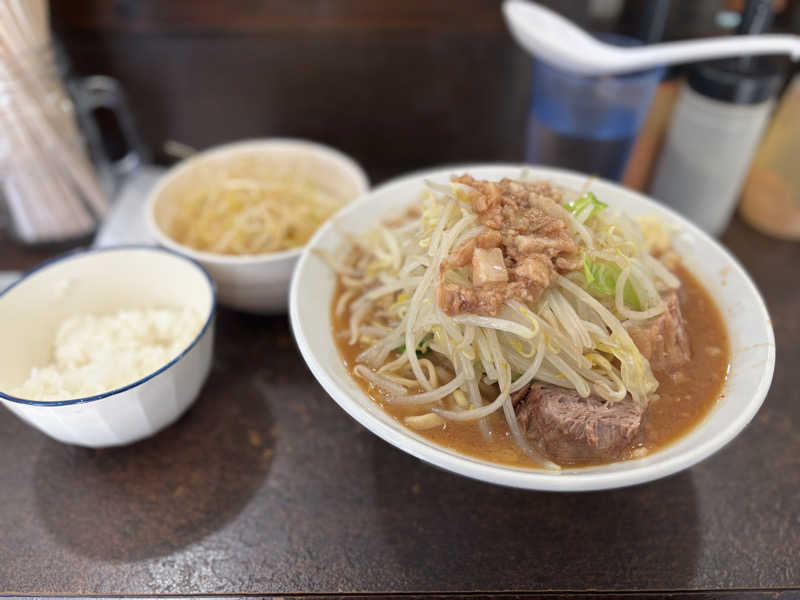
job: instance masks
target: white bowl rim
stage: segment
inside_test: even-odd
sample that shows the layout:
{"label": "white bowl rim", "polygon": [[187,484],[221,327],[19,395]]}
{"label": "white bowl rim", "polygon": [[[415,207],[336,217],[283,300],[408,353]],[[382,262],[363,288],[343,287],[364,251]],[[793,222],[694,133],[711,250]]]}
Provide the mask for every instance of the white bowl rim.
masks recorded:
{"label": "white bowl rim", "polygon": [[597,472],[529,470],[484,462],[462,454],[447,450],[437,444],[428,445],[404,433],[402,429],[394,429],[360,407],[347,391],[340,388],[311,349],[299,315],[300,289],[300,275],[319,241],[336,225],[336,221],[370,201],[373,196],[412,180],[480,169],[532,170],[544,177],[573,176],[589,178],[585,173],[537,164],[498,163],[456,164],[420,170],[388,180],[346,207],[321,226],[307,244],[295,268],[290,288],[289,308],[290,320],[296,343],[309,368],[327,393],[353,418],[367,429],[397,448],[425,462],[463,476],[504,486],[534,490],[564,492],[589,491],[627,487],[666,477],[697,464],[723,447],[740,433],[757,413],[768,393],[775,367],[775,338],[767,307],[758,289],[737,259],[722,245],[672,209],[618,183],[598,178],[602,183],[623,189],[645,205],[665,210],[681,229],[701,238],[715,246],[722,252],[736,276],[741,279],[758,301],[752,309],[760,313],[760,321],[766,324],[767,342],[766,357],[757,388],[743,411],[715,436],[705,440],[681,453],[647,465],[635,466],[624,471]]}
{"label": "white bowl rim", "polygon": [[[352,157],[333,147],[319,142],[297,138],[258,138],[235,141],[214,146],[192,155],[176,164],[165,172],[147,196],[145,210],[147,227],[158,243],[175,251],[209,263],[221,265],[232,264],[240,265],[245,264],[277,262],[289,258],[295,258],[301,254],[306,245],[290,249],[259,254],[233,255],[214,253],[196,249],[178,242],[167,235],[159,226],[155,218],[155,206],[156,200],[166,186],[175,178],[184,172],[194,167],[196,162],[235,152],[244,152],[274,148],[290,148],[318,152],[343,165],[353,177],[358,190],[359,196],[342,208],[358,200],[371,190],[369,180],[364,170]],[[333,215],[325,221],[332,219]]]}
{"label": "white bowl rim", "polygon": [[22,404],[37,406],[61,406],[94,402],[124,392],[140,385],[162,373],[183,358],[198,342],[203,336],[212,322],[217,310],[217,296],[216,287],[211,277],[205,268],[195,260],[170,249],[150,245],[136,244],[72,250],[49,259],[27,271],[17,280],[0,293],[0,299],[12,289],[37,272],[51,267],[58,263],[92,254],[130,250],[142,250],[166,254],[187,262],[191,266],[198,270],[205,278],[211,294],[211,308],[202,327],[185,349],[168,362],[155,371],[127,385],[98,394],[86,397],[55,401],[39,401],[15,397],[0,391],[0,399]]}

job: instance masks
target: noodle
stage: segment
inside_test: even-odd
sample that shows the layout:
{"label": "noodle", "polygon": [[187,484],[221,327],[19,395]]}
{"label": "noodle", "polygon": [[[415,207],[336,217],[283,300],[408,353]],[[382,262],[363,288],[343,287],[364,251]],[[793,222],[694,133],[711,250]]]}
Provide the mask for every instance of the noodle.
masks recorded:
{"label": "noodle", "polygon": [[[357,239],[348,241],[340,259],[324,258],[338,273],[343,289],[335,306],[336,314],[349,316],[349,342],[369,344],[357,355],[354,373],[384,391],[383,400],[393,404],[425,407],[423,413],[402,418],[409,427],[422,430],[458,422],[477,421],[485,437],[490,435],[488,416],[501,415],[520,450],[548,469],[560,468],[531,447],[517,421],[512,396],[538,380],[576,391],[583,399],[594,393],[609,405],[628,397],[645,406],[658,385],[646,358],[641,354],[623,324],[651,318],[666,310],[660,292],[680,286],[679,280],[651,253],[648,242],[634,221],[598,203],[584,204],[573,215],[564,199],[561,206],[537,195],[532,201],[548,214],[563,220],[580,251],[534,302],[508,297],[496,312],[447,314],[439,302],[440,285],[473,286],[471,265],[452,262],[451,253],[488,229],[464,200],[467,185],[426,182],[421,201],[421,212],[386,224]],[[573,202],[580,196],[568,191],[563,196]]]}
{"label": "noodle", "polygon": [[431,391],[412,395],[404,395],[396,393],[388,397],[388,401],[393,403],[410,405],[415,404],[428,404],[445,397],[457,390],[464,381],[464,375],[459,375],[446,384]]}
{"label": "noodle", "polygon": [[387,378],[373,372],[363,365],[358,365],[353,369],[354,373],[366,379],[371,383],[396,394],[403,394],[407,392],[406,388],[398,383],[394,382]]}

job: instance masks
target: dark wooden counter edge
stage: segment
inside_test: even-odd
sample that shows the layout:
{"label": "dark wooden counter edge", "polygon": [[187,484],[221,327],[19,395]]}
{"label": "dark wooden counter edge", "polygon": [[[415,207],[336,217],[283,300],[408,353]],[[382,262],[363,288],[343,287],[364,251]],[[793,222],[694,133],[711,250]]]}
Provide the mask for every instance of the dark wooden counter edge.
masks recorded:
{"label": "dark wooden counter edge", "polygon": [[355,600],[405,599],[448,600],[455,598],[465,598],[469,600],[519,600],[543,598],[562,598],[570,600],[581,600],[591,598],[602,598],[606,600],[641,598],[648,600],[679,600],[685,598],[691,600],[733,599],[754,600],[770,599],[775,600],[800,600],[800,586],[791,588],[715,589],[700,590],[624,591],[558,591],[478,593],[474,592],[449,592],[420,594],[411,592],[386,593],[286,594],[275,595],[253,594],[206,594],[176,595],[166,594],[132,595],[25,595],[1,592],[0,598],[46,598],[51,599],[92,598],[112,598],[121,600],[147,598],[191,599],[210,598],[222,600],[260,598],[267,600],[291,599],[295,600],[336,600],[345,598]]}

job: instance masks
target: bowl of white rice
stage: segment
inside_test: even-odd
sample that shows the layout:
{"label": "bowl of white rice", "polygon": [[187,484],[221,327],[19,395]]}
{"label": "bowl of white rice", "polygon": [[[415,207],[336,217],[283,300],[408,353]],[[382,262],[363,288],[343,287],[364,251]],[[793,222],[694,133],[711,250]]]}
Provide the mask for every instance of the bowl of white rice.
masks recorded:
{"label": "bowl of white rice", "polygon": [[91,447],[123,445],[148,437],[177,420],[192,405],[209,373],[212,357],[216,295],[214,286],[206,270],[191,259],[165,249],[146,246],[129,246],[73,252],[40,265],[0,294],[0,394],[0,401],[21,419],[61,442]]}

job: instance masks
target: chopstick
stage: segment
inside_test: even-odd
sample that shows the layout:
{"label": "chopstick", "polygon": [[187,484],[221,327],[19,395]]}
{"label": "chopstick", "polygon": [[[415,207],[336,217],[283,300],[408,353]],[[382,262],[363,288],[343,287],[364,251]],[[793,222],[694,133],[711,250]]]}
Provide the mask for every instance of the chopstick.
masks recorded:
{"label": "chopstick", "polygon": [[76,122],[73,109],[57,71],[51,46],[47,0],[0,0],[0,96],[5,92],[6,100],[0,108],[0,131],[5,133],[9,148],[6,157],[0,157],[6,166],[0,174],[4,179],[2,186],[17,233],[23,240],[31,242],[53,240],[89,234],[94,228],[96,220],[107,214],[109,204],[99,185]]}

